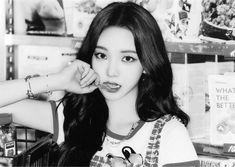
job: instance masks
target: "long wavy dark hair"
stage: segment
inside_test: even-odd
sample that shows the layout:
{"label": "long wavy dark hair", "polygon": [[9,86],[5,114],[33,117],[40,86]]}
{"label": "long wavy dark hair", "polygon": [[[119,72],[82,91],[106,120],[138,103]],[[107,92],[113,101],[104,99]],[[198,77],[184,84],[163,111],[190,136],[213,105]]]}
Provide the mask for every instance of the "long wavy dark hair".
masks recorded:
{"label": "long wavy dark hair", "polygon": [[[148,11],[142,7],[134,3],[130,2],[123,3],[119,2],[115,2],[102,9],[96,16],[92,22],[86,36],[83,41],[78,53],[77,58],[90,64],[95,49],[100,35],[107,28],[111,26],[116,26],[126,28],[132,32],[137,53],[143,68],[146,72],[141,78],[138,85],[138,94],[136,104],[136,108],[139,118],[144,121],[153,121],[166,114],[177,115],[186,126],[188,122],[188,117],[177,105],[172,92],[172,84],[173,76],[171,67],[166,50],[162,35],[158,25],[156,21]],[[106,123],[109,115],[106,103],[100,91],[97,88],[93,93],[79,95],[71,93],[66,94],[63,100],[64,104],[64,124],[65,140],[61,148],[61,156],[59,162],[59,166],[70,166],[77,165],[88,166],[92,157],[97,151],[102,149],[103,140],[106,130]]]}

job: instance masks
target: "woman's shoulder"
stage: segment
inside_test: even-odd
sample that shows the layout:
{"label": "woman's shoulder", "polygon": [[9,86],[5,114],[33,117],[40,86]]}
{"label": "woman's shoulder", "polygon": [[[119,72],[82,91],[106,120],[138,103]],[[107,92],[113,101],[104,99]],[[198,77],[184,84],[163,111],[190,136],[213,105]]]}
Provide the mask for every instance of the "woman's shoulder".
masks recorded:
{"label": "woman's shoulder", "polygon": [[[170,132],[175,132],[175,130],[182,132],[185,132],[183,133],[187,132],[187,130],[185,126],[178,117],[174,116],[171,116],[167,115],[161,118],[164,122],[163,132],[164,134],[164,132],[168,134],[169,131]],[[172,133],[169,133],[170,134]]]}
{"label": "woman's shoulder", "polygon": [[198,159],[196,152],[194,148],[188,132],[186,127],[184,125],[179,119],[175,117],[176,118],[172,117],[174,118],[166,122],[162,130],[161,134],[161,138],[159,154],[159,162],[160,164],[173,163],[184,162],[196,160]]}
{"label": "woman's shoulder", "polygon": [[164,129],[165,132],[167,129],[171,129],[171,127],[182,127],[180,128],[184,127],[183,123],[182,123],[181,119],[178,118],[178,117],[170,115],[171,114],[166,114],[168,115],[165,115],[161,117],[154,121],[148,123],[151,124],[154,126],[153,129],[152,133],[153,135],[157,133],[162,133],[161,131]]}
{"label": "woman's shoulder", "polygon": [[186,143],[185,142],[190,144],[192,143],[187,129],[183,123],[176,117],[172,117],[170,120],[166,121],[164,127],[162,128],[161,135],[161,143],[162,145],[167,144],[165,145],[173,144],[171,145],[176,146],[182,143]]}

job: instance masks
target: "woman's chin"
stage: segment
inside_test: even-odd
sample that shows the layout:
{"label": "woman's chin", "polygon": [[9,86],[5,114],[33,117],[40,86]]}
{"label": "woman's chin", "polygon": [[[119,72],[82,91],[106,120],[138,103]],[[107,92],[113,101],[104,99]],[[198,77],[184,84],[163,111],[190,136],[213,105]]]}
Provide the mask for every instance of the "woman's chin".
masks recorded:
{"label": "woman's chin", "polygon": [[103,90],[100,90],[105,99],[109,101],[113,101],[117,100],[121,98],[119,93],[108,92]]}

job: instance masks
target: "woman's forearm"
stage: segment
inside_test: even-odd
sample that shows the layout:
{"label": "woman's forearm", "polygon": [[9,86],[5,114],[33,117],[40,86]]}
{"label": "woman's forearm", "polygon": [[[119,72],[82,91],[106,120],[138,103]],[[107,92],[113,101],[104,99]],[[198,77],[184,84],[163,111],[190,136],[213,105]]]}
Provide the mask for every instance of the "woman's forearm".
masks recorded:
{"label": "woman's forearm", "polygon": [[25,80],[26,79],[21,79],[5,81],[0,82],[0,94],[1,92],[0,101],[0,107],[7,106],[5,105],[11,104],[24,99],[28,98],[27,90],[28,91],[30,91],[35,95],[39,93],[42,93],[50,91],[61,90],[63,89],[62,86],[60,88],[60,82],[61,82],[58,75],[55,74],[44,76],[30,78],[27,83]]}
{"label": "woman's forearm", "polygon": [[[0,82],[0,107],[2,107],[19,101],[25,99],[29,96],[51,91],[57,91],[63,90],[74,93],[78,94],[89,93],[96,89],[99,82],[99,76],[90,67],[87,63],[77,60],[71,63],[71,64],[67,66],[61,71],[57,73],[44,76],[28,78],[29,79],[20,79],[5,81]],[[91,84],[95,82],[97,84]]]}
{"label": "woman's forearm", "polygon": [[49,102],[43,101],[34,100],[26,99],[27,100],[22,100],[18,102],[0,108],[0,113],[11,113],[13,116],[13,122],[17,124],[37,129],[48,132],[53,133],[53,115],[51,105]]}

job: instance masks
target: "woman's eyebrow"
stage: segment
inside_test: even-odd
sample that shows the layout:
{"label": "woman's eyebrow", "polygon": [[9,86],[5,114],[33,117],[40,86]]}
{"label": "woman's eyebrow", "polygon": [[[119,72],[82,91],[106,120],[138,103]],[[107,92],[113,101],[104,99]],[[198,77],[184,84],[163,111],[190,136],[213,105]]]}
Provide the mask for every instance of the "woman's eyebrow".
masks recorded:
{"label": "woman's eyebrow", "polygon": [[[121,53],[131,53],[136,54],[138,53],[134,50],[121,50]],[[101,49],[107,51],[108,51],[108,49],[102,46],[98,45],[97,44],[96,49]]]}
{"label": "woman's eyebrow", "polygon": [[137,54],[137,52],[133,50],[124,50],[120,52],[123,53],[132,53]]}
{"label": "woman's eyebrow", "polygon": [[107,51],[107,49],[105,47],[97,45],[96,48],[97,49],[101,49]]}

